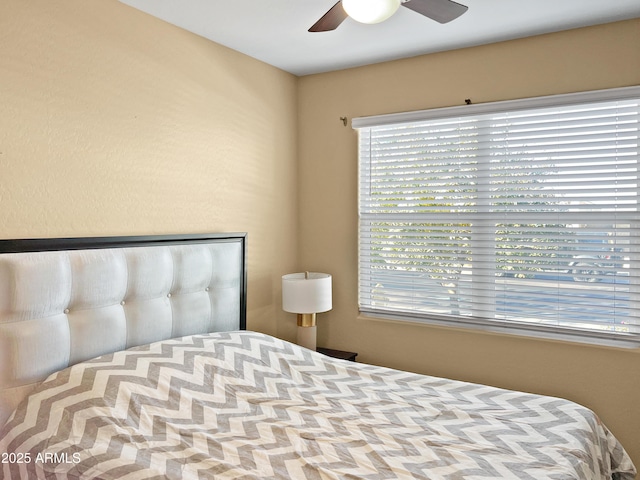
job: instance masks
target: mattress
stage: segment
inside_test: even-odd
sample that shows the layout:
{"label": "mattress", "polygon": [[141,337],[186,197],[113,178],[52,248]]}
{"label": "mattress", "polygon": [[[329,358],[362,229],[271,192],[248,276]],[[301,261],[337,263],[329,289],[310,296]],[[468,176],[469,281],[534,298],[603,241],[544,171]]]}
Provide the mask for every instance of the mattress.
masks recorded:
{"label": "mattress", "polygon": [[566,400],[428,376],[331,358],[264,334],[242,331],[182,337],[105,355],[55,373],[19,406],[0,432],[3,478],[195,479],[199,478],[236,479],[500,479],[632,479],[636,476],[634,466],[619,442],[591,410]]}

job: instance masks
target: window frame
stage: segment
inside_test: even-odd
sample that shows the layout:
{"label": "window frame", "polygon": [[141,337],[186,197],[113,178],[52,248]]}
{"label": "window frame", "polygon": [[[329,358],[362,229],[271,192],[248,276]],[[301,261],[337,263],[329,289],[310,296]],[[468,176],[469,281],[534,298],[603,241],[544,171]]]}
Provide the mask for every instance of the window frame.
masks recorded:
{"label": "window frame", "polygon": [[[475,317],[400,312],[378,311],[360,306],[361,258],[362,253],[359,248],[358,259],[358,294],[360,315],[367,318],[475,329],[493,332],[529,336],[550,339],[622,347],[637,348],[640,344],[640,334],[614,334],[585,329],[572,329],[561,326],[539,325],[531,323],[522,323],[491,318],[487,319]],[[640,86],[547,96],[479,104],[475,104],[355,118],[352,121],[352,128],[359,130],[365,128],[457,117],[474,116],[493,113],[511,112],[521,110],[550,107],[561,107],[596,102],[636,99],[640,98]],[[360,142],[358,140],[358,169],[362,169]],[[360,170],[359,172],[358,213],[360,218]],[[361,227],[359,219],[358,234],[358,245],[360,246]]]}

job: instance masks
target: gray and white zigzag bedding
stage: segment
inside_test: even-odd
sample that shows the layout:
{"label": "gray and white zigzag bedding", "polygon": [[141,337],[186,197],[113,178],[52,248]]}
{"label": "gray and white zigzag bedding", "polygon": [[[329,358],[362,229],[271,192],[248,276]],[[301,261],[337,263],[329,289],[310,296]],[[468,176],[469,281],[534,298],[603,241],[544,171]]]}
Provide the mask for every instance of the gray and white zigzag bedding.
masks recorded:
{"label": "gray and white zigzag bedding", "polygon": [[200,478],[239,479],[533,479],[633,479],[635,469],[622,446],[590,410],[569,401],[426,376],[329,358],[267,335],[251,332],[227,332],[165,341],[97,358],[54,374],[19,407],[0,433],[0,452],[6,452],[2,471],[5,478],[195,479]]}

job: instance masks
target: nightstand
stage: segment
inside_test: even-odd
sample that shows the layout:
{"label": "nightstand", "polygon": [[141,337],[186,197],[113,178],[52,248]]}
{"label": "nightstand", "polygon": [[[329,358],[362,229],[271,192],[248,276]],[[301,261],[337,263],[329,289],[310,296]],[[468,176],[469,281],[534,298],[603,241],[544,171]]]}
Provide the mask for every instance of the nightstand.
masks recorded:
{"label": "nightstand", "polygon": [[315,350],[318,352],[331,357],[341,359],[355,362],[356,357],[358,354],[354,352],[351,352],[331,349],[319,347]]}

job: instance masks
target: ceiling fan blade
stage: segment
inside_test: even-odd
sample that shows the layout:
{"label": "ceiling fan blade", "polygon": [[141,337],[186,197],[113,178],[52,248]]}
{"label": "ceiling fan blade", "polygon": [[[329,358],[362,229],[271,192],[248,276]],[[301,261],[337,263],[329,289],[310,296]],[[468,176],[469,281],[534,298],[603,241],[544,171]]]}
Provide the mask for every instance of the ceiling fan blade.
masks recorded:
{"label": "ceiling fan blade", "polygon": [[321,32],[330,31],[336,29],[348,16],[344,10],[340,1],[339,1],[308,30],[310,32]]}
{"label": "ceiling fan blade", "polygon": [[410,0],[401,4],[403,6],[432,19],[440,23],[447,23],[457,18],[463,14],[468,10],[468,7],[455,2],[451,0]]}

